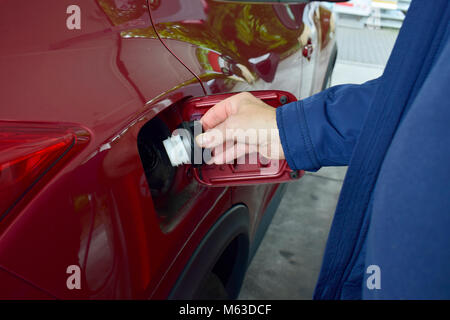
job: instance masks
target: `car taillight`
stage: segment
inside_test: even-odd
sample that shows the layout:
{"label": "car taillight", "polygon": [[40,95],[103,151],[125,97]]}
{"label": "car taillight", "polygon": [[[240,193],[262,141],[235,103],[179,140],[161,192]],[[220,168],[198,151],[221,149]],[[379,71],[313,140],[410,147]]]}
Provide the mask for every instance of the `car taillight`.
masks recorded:
{"label": "car taillight", "polygon": [[41,178],[76,141],[76,135],[68,130],[63,128],[47,128],[43,126],[32,124],[25,124],[14,122],[0,121],[0,221],[4,215],[22,196],[26,192]]}

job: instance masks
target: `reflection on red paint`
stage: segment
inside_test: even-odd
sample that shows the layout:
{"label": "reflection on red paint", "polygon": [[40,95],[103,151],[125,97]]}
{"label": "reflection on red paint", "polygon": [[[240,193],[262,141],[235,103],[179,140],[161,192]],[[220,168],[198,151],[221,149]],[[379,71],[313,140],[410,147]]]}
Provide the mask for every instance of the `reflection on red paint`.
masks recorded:
{"label": "reflection on red paint", "polygon": [[43,128],[32,128],[12,122],[4,122],[0,124],[0,195],[0,213],[4,213],[15,202],[17,198],[29,188],[74,142],[75,135],[69,132],[60,132]]}

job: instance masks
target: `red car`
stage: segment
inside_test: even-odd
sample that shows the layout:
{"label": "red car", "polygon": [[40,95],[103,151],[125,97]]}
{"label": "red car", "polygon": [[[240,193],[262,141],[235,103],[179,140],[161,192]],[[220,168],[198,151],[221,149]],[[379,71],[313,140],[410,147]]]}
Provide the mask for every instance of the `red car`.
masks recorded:
{"label": "red car", "polygon": [[327,6],[317,3],[282,4],[203,0],[47,0],[31,1],[1,0],[0,5],[0,31],[2,42],[0,53],[1,84],[0,137],[0,298],[51,299],[142,299],[237,297],[247,268],[282,197],[286,184],[280,182],[299,178],[303,172],[290,171],[285,162],[269,175],[261,173],[261,165],[192,166],[188,164],[172,167],[161,142],[182,122],[197,119],[211,106],[231,93],[248,90],[275,107],[320,91],[327,86],[336,56],[333,15]]}

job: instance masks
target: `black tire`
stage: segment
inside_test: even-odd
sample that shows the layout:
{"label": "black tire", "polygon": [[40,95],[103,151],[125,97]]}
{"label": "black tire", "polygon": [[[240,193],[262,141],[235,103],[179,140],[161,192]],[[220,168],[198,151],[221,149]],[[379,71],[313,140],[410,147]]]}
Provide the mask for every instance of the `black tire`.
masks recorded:
{"label": "black tire", "polygon": [[333,71],[337,58],[337,46],[335,45],[332,50],[331,56],[330,57],[330,61],[328,65],[326,73],[324,79],[322,87],[322,90],[324,90],[330,87],[331,85],[331,78]]}
{"label": "black tire", "polygon": [[215,273],[211,272],[205,277],[200,286],[197,290],[193,297],[194,300],[226,300],[230,298],[222,282],[218,276]]}

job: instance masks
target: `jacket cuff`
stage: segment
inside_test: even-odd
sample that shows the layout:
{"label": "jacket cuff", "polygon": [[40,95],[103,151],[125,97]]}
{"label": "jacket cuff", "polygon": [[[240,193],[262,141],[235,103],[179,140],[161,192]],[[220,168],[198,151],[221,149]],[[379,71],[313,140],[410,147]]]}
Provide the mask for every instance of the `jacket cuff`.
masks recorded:
{"label": "jacket cuff", "polygon": [[285,105],[276,109],[276,117],[277,125],[279,130],[280,138],[284,153],[289,167],[294,170],[299,170],[316,171],[320,168],[320,164],[316,155],[307,124],[303,105],[303,101],[297,101]]}

